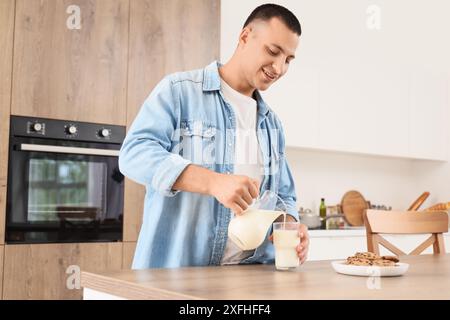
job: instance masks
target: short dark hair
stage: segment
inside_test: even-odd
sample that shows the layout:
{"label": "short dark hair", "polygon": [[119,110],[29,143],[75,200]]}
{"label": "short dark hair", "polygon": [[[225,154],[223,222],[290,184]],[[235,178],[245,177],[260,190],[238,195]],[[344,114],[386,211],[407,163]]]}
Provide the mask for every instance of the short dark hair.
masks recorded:
{"label": "short dark hair", "polygon": [[295,15],[291,11],[284,7],[276,4],[268,4],[264,4],[254,9],[245,22],[243,28],[255,20],[267,21],[275,17],[280,19],[290,30],[301,36],[301,26],[299,21]]}

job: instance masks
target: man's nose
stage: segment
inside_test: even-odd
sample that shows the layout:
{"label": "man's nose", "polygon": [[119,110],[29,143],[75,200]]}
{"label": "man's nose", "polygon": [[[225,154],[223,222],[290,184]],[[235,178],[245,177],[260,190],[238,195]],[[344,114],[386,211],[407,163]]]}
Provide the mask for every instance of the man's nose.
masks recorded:
{"label": "man's nose", "polygon": [[272,63],[272,68],[273,68],[275,73],[279,76],[282,74],[284,64],[283,61],[284,60],[278,59]]}

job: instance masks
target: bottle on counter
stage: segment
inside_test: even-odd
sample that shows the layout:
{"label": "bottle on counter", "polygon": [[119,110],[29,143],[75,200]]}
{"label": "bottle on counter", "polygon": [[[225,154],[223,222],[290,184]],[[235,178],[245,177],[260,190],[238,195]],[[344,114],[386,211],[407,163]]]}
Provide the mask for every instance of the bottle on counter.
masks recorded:
{"label": "bottle on counter", "polygon": [[321,198],[320,208],[319,209],[321,220],[321,227],[322,229],[326,229],[326,223],[327,209],[325,203],[325,199],[323,198]]}

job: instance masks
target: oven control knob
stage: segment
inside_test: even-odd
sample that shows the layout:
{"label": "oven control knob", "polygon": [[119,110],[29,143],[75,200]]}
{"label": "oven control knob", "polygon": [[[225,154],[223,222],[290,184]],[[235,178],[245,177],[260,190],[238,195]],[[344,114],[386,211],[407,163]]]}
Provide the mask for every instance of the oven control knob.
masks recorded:
{"label": "oven control knob", "polygon": [[100,130],[99,133],[100,137],[102,137],[106,138],[110,136],[110,131],[108,129],[104,128]]}
{"label": "oven control knob", "polygon": [[73,135],[77,133],[77,127],[75,125],[71,125],[67,127],[66,132],[69,134]]}
{"label": "oven control knob", "polygon": [[34,123],[32,126],[33,131],[38,132],[40,132],[42,129],[42,124],[40,123]]}

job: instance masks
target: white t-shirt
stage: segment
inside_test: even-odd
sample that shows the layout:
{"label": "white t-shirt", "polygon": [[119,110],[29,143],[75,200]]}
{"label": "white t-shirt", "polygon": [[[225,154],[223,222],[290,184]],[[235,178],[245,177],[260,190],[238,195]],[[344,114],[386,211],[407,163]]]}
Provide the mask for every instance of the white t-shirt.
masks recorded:
{"label": "white t-shirt", "polygon": [[[239,175],[245,175],[261,183],[263,175],[263,166],[262,155],[257,136],[257,104],[256,100],[248,96],[244,95],[230,87],[222,78],[221,80],[221,88],[224,98],[232,107],[235,115],[236,125],[236,129],[234,163],[234,174]],[[228,239],[225,249],[221,264],[237,264],[244,259],[249,257],[253,254],[254,250],[243,251],[230,239]]]}

